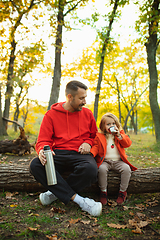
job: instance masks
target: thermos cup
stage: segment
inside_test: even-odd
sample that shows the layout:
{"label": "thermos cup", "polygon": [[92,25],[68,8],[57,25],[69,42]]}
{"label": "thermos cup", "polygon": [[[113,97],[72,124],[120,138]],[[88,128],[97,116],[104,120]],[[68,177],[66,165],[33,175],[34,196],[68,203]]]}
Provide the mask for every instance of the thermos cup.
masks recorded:
{"label": "thermos cup", "polygon": [[46,172],[47,180],[48,185],[53,185],[57,184],[57,180],[56,176],[54,163],[53,154],[49,146],[47,145],[45,146],[44,147],[44,153],[46,157],[47,163],[46,161],[45,168]]}
{"label": "thermos cup", "polygon": [[116,133],[117,131],[114,126],[113,126],[109,128],[109,131],[112,135],[112,133]]}

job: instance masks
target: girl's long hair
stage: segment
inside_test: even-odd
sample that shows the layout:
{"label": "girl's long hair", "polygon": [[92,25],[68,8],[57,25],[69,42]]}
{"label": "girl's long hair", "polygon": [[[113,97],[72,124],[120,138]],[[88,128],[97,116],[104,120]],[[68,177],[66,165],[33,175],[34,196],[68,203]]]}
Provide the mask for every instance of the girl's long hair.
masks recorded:
{"label": "girl's long hair", "polygon": [[107,133],[105,128],[106,122],[106,118],[109,117],[113,119],[115,121],[116,125],[119,130],[119,131],[123,129],[120,122],[119,121],[117,117],[113,114],[109,112],[105,114],[104,114],[101,119],[99,126],[99,127],[101,131],[101,133],[105,134],[106,136]]}

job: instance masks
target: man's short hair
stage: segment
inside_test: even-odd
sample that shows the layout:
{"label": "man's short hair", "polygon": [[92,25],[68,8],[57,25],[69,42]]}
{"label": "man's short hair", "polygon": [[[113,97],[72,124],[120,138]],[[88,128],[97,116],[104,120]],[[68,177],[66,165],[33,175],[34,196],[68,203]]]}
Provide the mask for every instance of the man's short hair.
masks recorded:
{"label": "man's short hair", "polygon": [[88,88],[86,85],[81,82],[74,80],[69,82],[68,83],[66,86],[66,90],[65,91],[66,97],[68,94],[72,94],[70,95],[75,96],[77,91],[78,91],[78,88],[83,88],[81,89],[87,90]]}

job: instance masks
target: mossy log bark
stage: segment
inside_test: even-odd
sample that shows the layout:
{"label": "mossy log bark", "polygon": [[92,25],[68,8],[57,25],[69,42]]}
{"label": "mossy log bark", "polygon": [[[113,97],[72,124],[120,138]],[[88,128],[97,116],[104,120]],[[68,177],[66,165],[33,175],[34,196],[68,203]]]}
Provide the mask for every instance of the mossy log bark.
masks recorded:
{"label": "mossy log bark", "polygon": [[[0,190],[11,191],[25,191],[32,192],[41,191],[45,191],[41,184],[37,183],[33,176],[30,174],[28,166],[22,165],[0,164]],[[160,168],[143,168],[145,169],[140,169],[133,172],[132,173],[128,189],[128,193],[140,193],[159,192],[160,190]],[[113,194],[117,193],[119,189],[120,179],[120,174],[112,171],[109,172],[108,181],[108,190],[109,194]],[[99,190],[97,182],[90,187],[86,189],[84,189],[84,192],[94,192]],[[63,177],[65,178],[65,174]]]}

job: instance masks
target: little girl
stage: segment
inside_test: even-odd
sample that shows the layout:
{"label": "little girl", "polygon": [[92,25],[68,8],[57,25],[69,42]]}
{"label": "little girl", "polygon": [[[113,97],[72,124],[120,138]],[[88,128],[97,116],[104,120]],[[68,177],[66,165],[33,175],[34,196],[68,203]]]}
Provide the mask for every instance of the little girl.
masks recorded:
{"label": "little girl", "polygon": [[129,137],[127,136],[122,128],[120,123],[118,119],[114,114],[110,113],[106,113],[106,114],[102,116],[99,127],[101,131],[101,133],[98,132],[95,138],[93,146],[90,151],[92,155],[96,158],[98,169],[99,167],[98,174],[98,181],[101,192],[100,196],[100,200],[102,204],[107,204],[107,174],[109,170],[113,170],[117,171],[121,173],[121,178],[120,189],[117,201],[117,204],[121,204],[125,201],[127,194],[126,190],[127,190],[131,174],[131,170],[134,172],[137,168],[132,165],[132,164],[128,162],[127,157],[125,153],[125,148],[129,147],[132,143]]}

